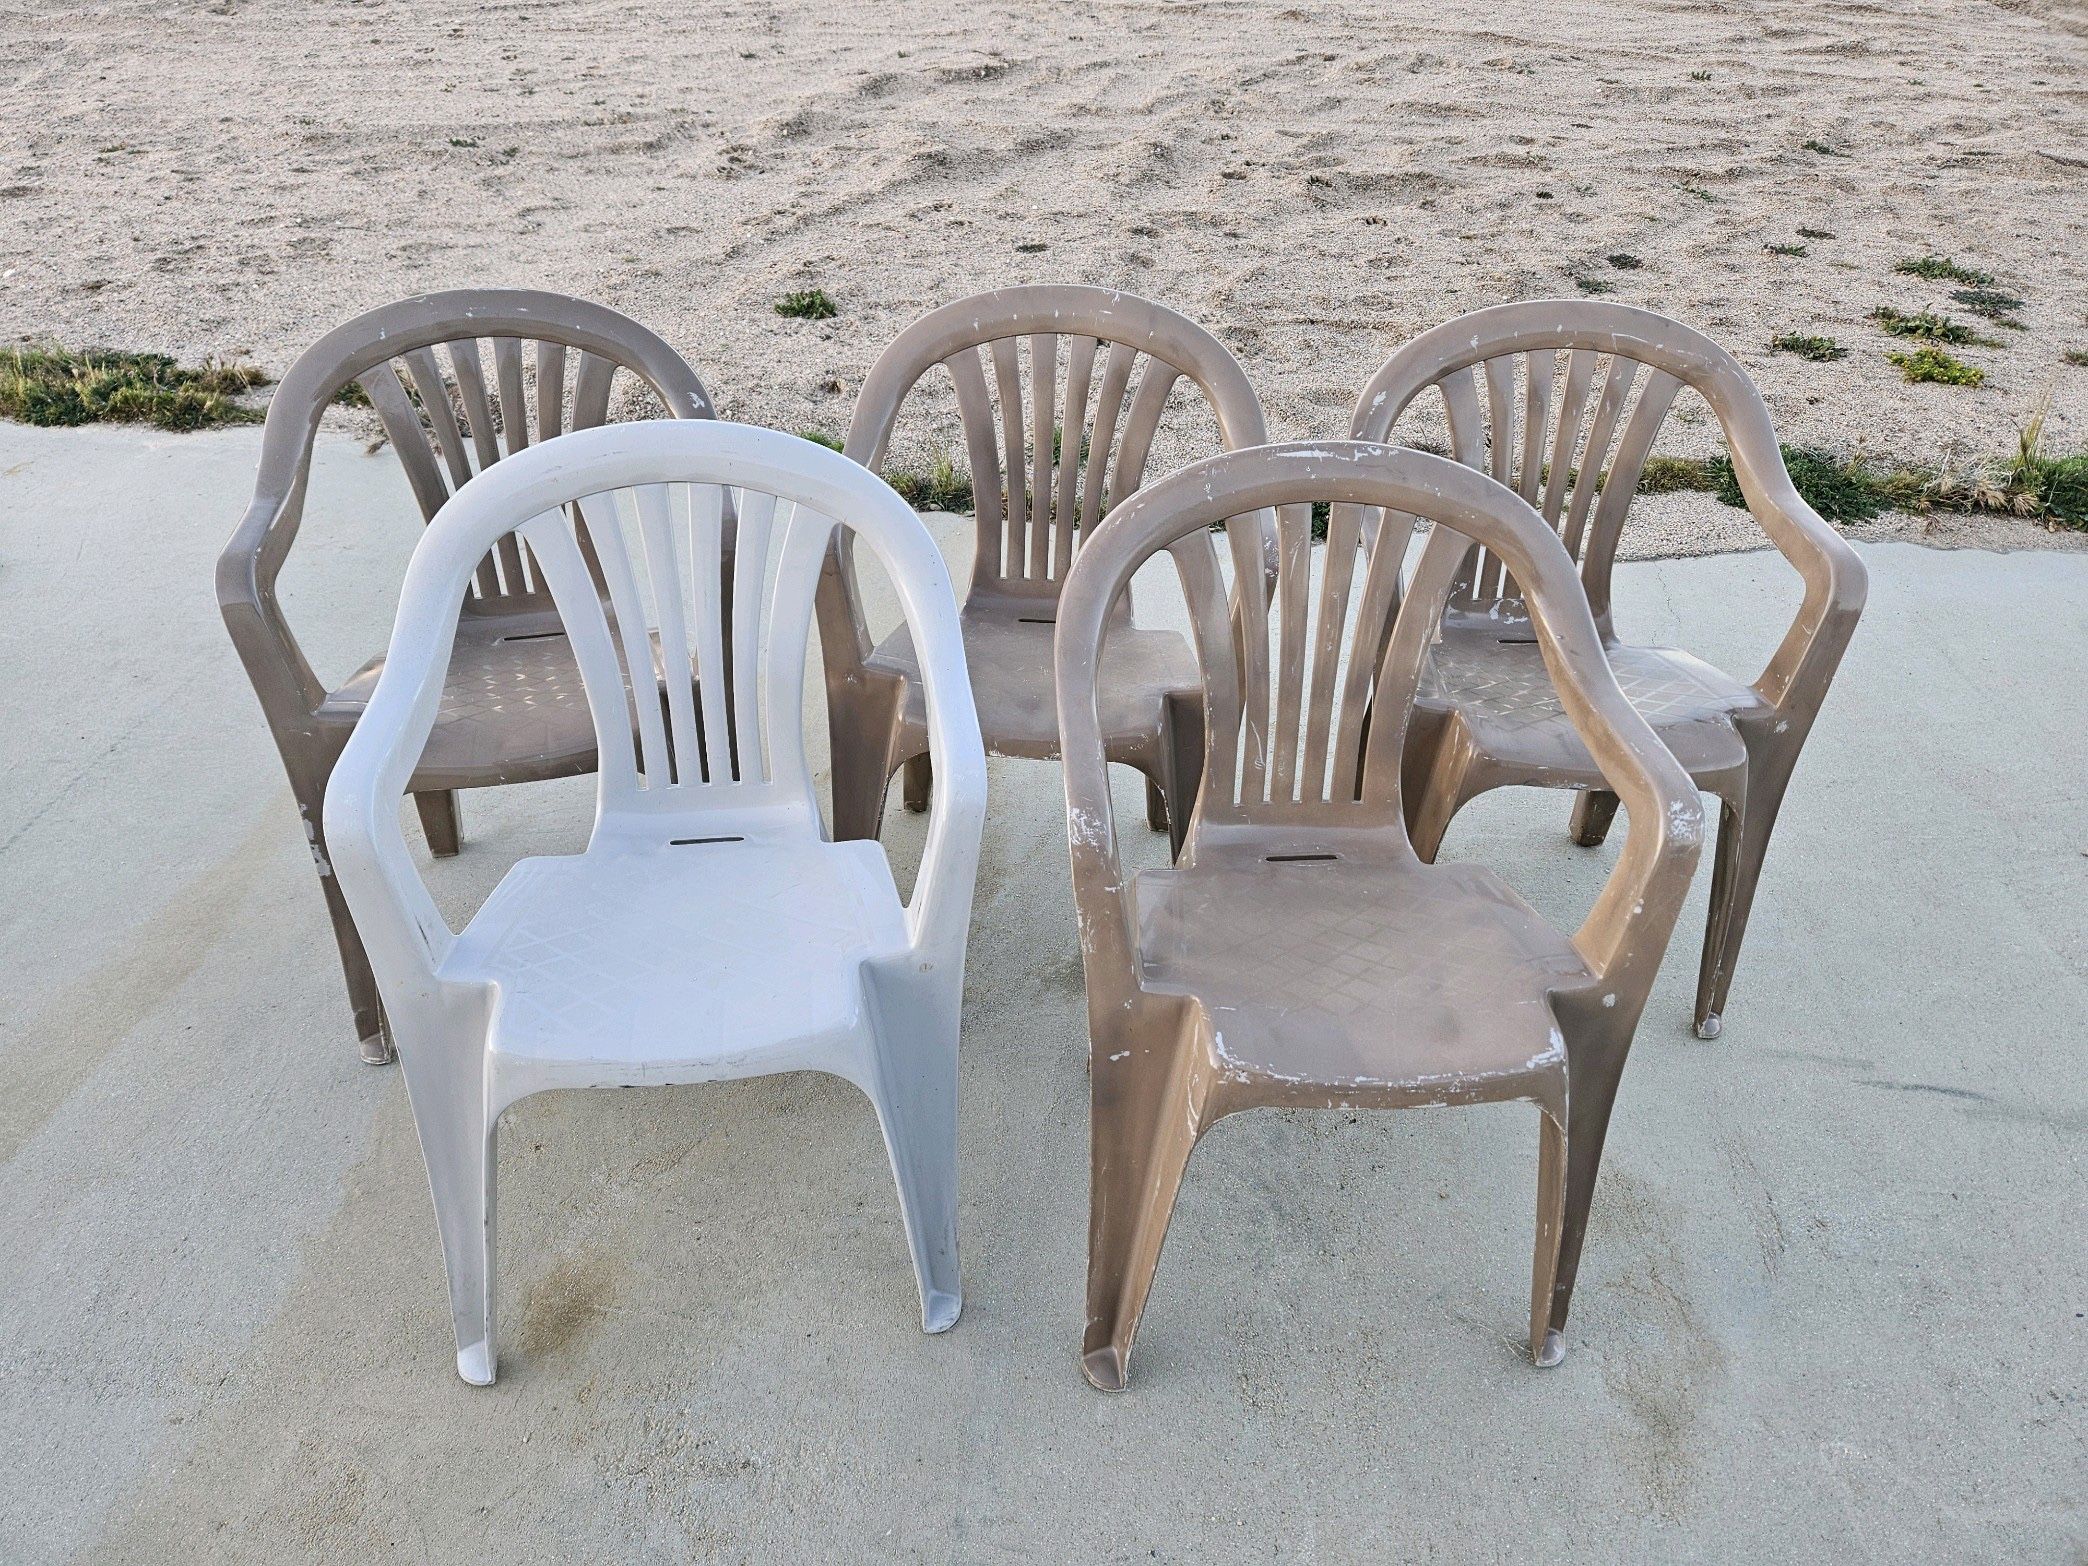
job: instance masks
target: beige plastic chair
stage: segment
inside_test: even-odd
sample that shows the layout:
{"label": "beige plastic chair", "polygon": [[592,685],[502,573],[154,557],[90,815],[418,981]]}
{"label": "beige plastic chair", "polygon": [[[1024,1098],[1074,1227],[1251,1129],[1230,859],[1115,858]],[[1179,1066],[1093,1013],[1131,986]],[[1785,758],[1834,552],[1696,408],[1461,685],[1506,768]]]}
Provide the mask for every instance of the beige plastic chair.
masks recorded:
{"label": "beige plastic chair", "polygon": [[[1556,1364],[1607,1122],[1628,1048],[1697,858],[1703,815],[1690,781],[1618,688],[1562,542],[1522,500],[1477,472],[1419,451],[1340,442],[1276,445],[1201,461],[1147,487],[1104,520],[1076,562],[1061,601],[1056,653],[1070,844],[1087,984],[1092,1071],[1091,1206],[1084,1371],[1096,1387],[1119,1390],[1184,1169],[1194,1144],[1220,1117],[1257,1106],[1378,1108],[1531,1099],[1542,1111],[1530,1333],[1537,1363]],[[1557,933],[1495,875],[1473,866],[1423,864],[1406,836],[1399,755],[1454,573],[1473,539],[1507,562],[1526,589],[1531,632],[1569,720],[1630,812],[1630,832],[1616,868],[1575,935]],[[1125,879],[1119,862],[1096,674],[1118,601],[1137,567],[1163,547],[1172,550],[1194,618],[1207,720],[1203,783],[1176,866]],[[1272,606],[1245,592],[1229,613],[1211,523],[1276,505],[1280,572]],[[1401,555],[1414,517],[1437,523],[1397,617]],[[1310,503],[1336,503],[1321,571],[1312,571]],[[1249,529],[1227,529],[1235,579],[1259,569]],[[1359,508],[1387,508],[1397,524],[1363,533]]]}
{"label": "beige plastic chair", "polygon": [[[1401,348],[1363,390],[1352,423],[1355,439],[1387,440],[1403,413],[1430,387],[1444,399],[1455,458],[1514,488],[1540,510],[1575,559],[1593,618],[1623,690],[1699,786],[1723,802],[1694,1020],[1699,1037],[1716,1038],[1767,846],[1788,780],[1864,604],[1867,574],[1855,551],[1799,497],[1785,469],[1765,403],[1737,361],[1706,337],[1668,318],[1629,306],[1577,300],[1542,300],[1483,309],[1435,327]],[[1763,674],[1748,686],[1681,650],[1623,642],[1612,625],[1611,568],[1640,474],[1673,401],[1685,386],[1700,393],[1718,418],[1750,513],[1805,580],[1802,605]],[[1457,577],[1439,644],[1425,671],[1406,758],[1406,804],[1415,849],[1431,860],[1455,812],[1479,793],[1510,784],[1579,789],[1570,832],[1583,847],[1602,843],[1619,803],[1546,679],[1517,574],[1485,550],[1474,550]]]}
{"label": "beige plastic chair", "polygon": [[[364,1060],[379,1065],[393,1054],[370,964],[329,865],[321,820],[326,783],[379,678],[381,654],[330,692],[312,671],[276,599],[276,583],[301,521],[314,438],[324,410],[352,383],[369,397],[403,466],[425,522],[474,474],[533,442],[605,421],[618,374],[636,377],[678,418],[712,418],[709,395],[688,365],[652,331],[601,305],[538,291],[470,290],[430,294],[385,305],[339,326],[307,351],[286,374],[269,406],[254,499],[216,568],[219,605],[278,745],[310,842],[336,936]],[[431,852],[451,856],[461,843],[456,790],[588,773],[597,765],[595,736],[581,680],[549,591],[513,537],[506,537],[481,562],[464,605],[439,713],[410,785]]]}
{"label": "beige plastic chair", "polygon": [[[855,405],[846,453],[881,472],[901,407],[923,377],[940,364],[954,386],[975,496],[978,544],[962,616],[967,659],[989,754],[1049,760],[1060,754],[1050,652],[1059,594],[1084,537],[1110,506],[1138,488],[1171,390],[1184,379],[1209,403],[1223,448],[1258,445],[1267,438],[1259,399],[1237,362],[1213,335],[1170,309],[1134,296],[1092,287],[1035,285],[986,293],[936,309],[901,332],[872,367]],[[927,807],[930,777],[915,654],[903,627],[872,647],[846,538],[838,541],[822,588],[819,620],[828,692],[836,837],[876,837],[891,776],[905,766],[904,803],[916,812]],[[1195,792],[1199,724],[1194,656],[1180,634],[1136,626],[1127,597],[1104,675],[1104,730],[1111,760],[1146,774],[1149,824],[1159,831]]]}

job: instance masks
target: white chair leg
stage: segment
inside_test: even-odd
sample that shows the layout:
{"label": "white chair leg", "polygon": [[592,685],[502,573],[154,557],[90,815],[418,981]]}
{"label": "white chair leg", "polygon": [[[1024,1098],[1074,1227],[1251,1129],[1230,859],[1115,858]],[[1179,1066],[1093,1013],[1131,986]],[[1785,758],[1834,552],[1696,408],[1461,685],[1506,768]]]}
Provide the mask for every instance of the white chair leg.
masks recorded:
{"label": "white chair leg", "polygon": [[486,1116],[482,1056],[477,1050],[454,1051],[440,1045],[400,1051],[428,1175],[441,1238],[457,1347],[457,1372],[468,1383],[487,1386],[495,1380],[494,1277],[496,1129]]}
{"label": "white chair leg", "polygon": [[957,1040],[955,1003],[937,1004],[901,982],[880,986],[879,1031],[870,1043],[875,1060],[864,1087],[876,1110],[891,1162],[920,1293],[923,1331],[937,1334],[953,1326],[962,1307],[957,1238]]}

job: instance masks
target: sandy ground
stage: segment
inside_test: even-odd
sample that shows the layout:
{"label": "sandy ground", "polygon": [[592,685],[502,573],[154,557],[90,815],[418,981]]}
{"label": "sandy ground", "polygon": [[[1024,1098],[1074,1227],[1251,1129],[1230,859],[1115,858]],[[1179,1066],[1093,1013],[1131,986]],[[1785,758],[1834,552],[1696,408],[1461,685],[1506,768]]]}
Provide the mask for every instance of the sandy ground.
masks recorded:
{"label": "sandy ground", "polygon": [[[1707,873],[1700,874],[1634,1049],[1604,1167],[1564,1366],[1538,1373],[1520,1343],[1537,1137],[1528,1106],[1406,1114],[1253,1114],[1226,1123],[1197,1153],[1123,1398],[1089,1391],[1077,1370],[1086,1160],[1084,1013],[1056,767],[996,760],[971,946],[960,1092],[966,1311],[951,1334],[925,1339],[873,1117],[851,1089],[806,1076],[655,1093],[552,1094],[517,1106],[501,1136],[501,1381],[481,1391],[457,1382],[429,1201],[400,1075],[359,1066],[320,901],[276,756],[210,599],[210,565],[249,487],[258,435],[0,431],[0,1109],[0,1561],[30,1563],[658,1562],[1281,1563],[2075,1562],[2088,1548],[2081,1323],[2088,1102],[2078,1051],[2088,992],[2088,741],[2060,694],[2088,682],[2088,558],[1865,545],[1872,600],[1786,802],[1720,1042],[1687,1033]],[[395,463],[325,440],[283,599],[322,673],[338,676],[380,643],[416,524]],[[1795,577],[1769,553],[1620,567],[1619,625],[1752,675],[1796,604]],[[1461,815],[1446,850],[1496,867],[1556,921],[1577,919],[1617,851],[1571,848],[1561,795],[1507,789]],[[580,844],[591,781],[469,793],[462,857],[422,866],[447,918],[460,923],[516,856]],[[1129,774],[1117,795],[1131,864],[1162,857]],[[890,844],[903,875],[919,853],[921,819],[894,810]]]}
{"label": "sandy ground", "polygon": [[[2060,356],[2088,344],[2088,18],[2072,0],[1652,4],[1644,0],[1506,0],[1481,8],[1231,0],[954,6],[909,0],[663,5],[622,0],[379,0],[357,5],[122,0],[93,6],[0,6],[0,335],[253,356],[278,371],[328,324],[399,294],[476,283],[529,284],[598,297],[646,319],[692,358],[732,417],[838,432],[864,368],[899,326],[928,306],[1009,281],[1089,281],[1168,301],[1214,328],[1250,368],[1280,437],[1343,432],[1356,389],[1397,343],[1433,322],[1488,302],[1573,291],[1582,276],[1697,325],[1733,347],[1762,380],[1786,438],[1915,459],[2004,451],[2042,403],[2058,445],[2088,438],[2088,373]],[[1934,249],[1990,271],[2024,303],[2001,348],[1965,351],[1989,373],[1982,390],[1902,385],[1867,314],[1879,304],[1962,312],[1943,285],[1893,275],[1895,260]],[[1770,337],[1792,330],[1833,334],[1852,354],[1824,366],[1767,352]],[[840,318],[819,324],[778,319],[774,299],[813,284],[836,297]],[[1710,438],[1685,422],[1670,431],[1682,449]]]}

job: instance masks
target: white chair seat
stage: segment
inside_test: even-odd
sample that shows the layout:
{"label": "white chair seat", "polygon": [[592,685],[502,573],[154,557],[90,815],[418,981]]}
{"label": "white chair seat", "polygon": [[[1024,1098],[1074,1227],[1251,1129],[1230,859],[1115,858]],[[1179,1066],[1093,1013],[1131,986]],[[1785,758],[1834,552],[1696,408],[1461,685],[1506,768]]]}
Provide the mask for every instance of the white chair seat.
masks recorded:
{"label": "white chair seat", "polygon": [[692,843],[523,860],[505,877],[444,963],[443,978],[493,984],[499,996],[487,1046],[495,1056],[571,1068],[620,1082],[711,1080],[778,1068],[774,1052],[854,1034],[863,1022],[862,963],[905,951],[907,938],[898,892],[879,844],[797,841]]}

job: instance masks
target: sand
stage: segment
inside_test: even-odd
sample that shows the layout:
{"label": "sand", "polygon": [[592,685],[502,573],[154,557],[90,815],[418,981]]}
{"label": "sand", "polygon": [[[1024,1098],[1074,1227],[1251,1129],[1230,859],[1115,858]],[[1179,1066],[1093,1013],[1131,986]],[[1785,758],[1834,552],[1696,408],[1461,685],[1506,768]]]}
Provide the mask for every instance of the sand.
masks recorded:
{"label": "sand", "polygon": [[[2059,448],[2088,440],[2088,372],[2061,359],[2088,344],[2088,11],[2075,4],[1658,4],[1630,0],[1506,1],[1486,7],[1221,3],[945,6],[902,0],[666,6],[587,0],[553,6],[459,1],[127,3],[65,9],[12,5],[0,14],[0,336],[249,356],[277,372],[328,325],[399,294],[467,284],[528,284],[593,296],[635,314],[687,353],[733,418],[839,433],[866,365],[922,309],[988,286],[1027,281],[1104,282],[1169,302],[1212,327],[1249,368],[1279,437],[1344,434],[1356,387],[1412,332],[1487,302],[1574,292],[1581,277],[1699,326],[1733,348],[1761,381],[1785,439],[1914,460],[2004,452],[2039,406]],[[2025,302],[1999,348],[1963,350],[1988,376],[1979,390],[1902,384],[1868,315],[1879,304],[1953,311],[1949,285],[1894,274],[1894,261],[1933,250],[1989,271]],[[785,290],[817,285],[840,304],[831,322],[785,321],[771,307]],[[1851,350],[1827,365],[1768,351],[1781,331],[1827,332]],[[1663,440],[1673,450],[1709,449],[1708,425],[1677,420]],[[2037,543],[2041,530],[1979,525],[1977,539]]]}

